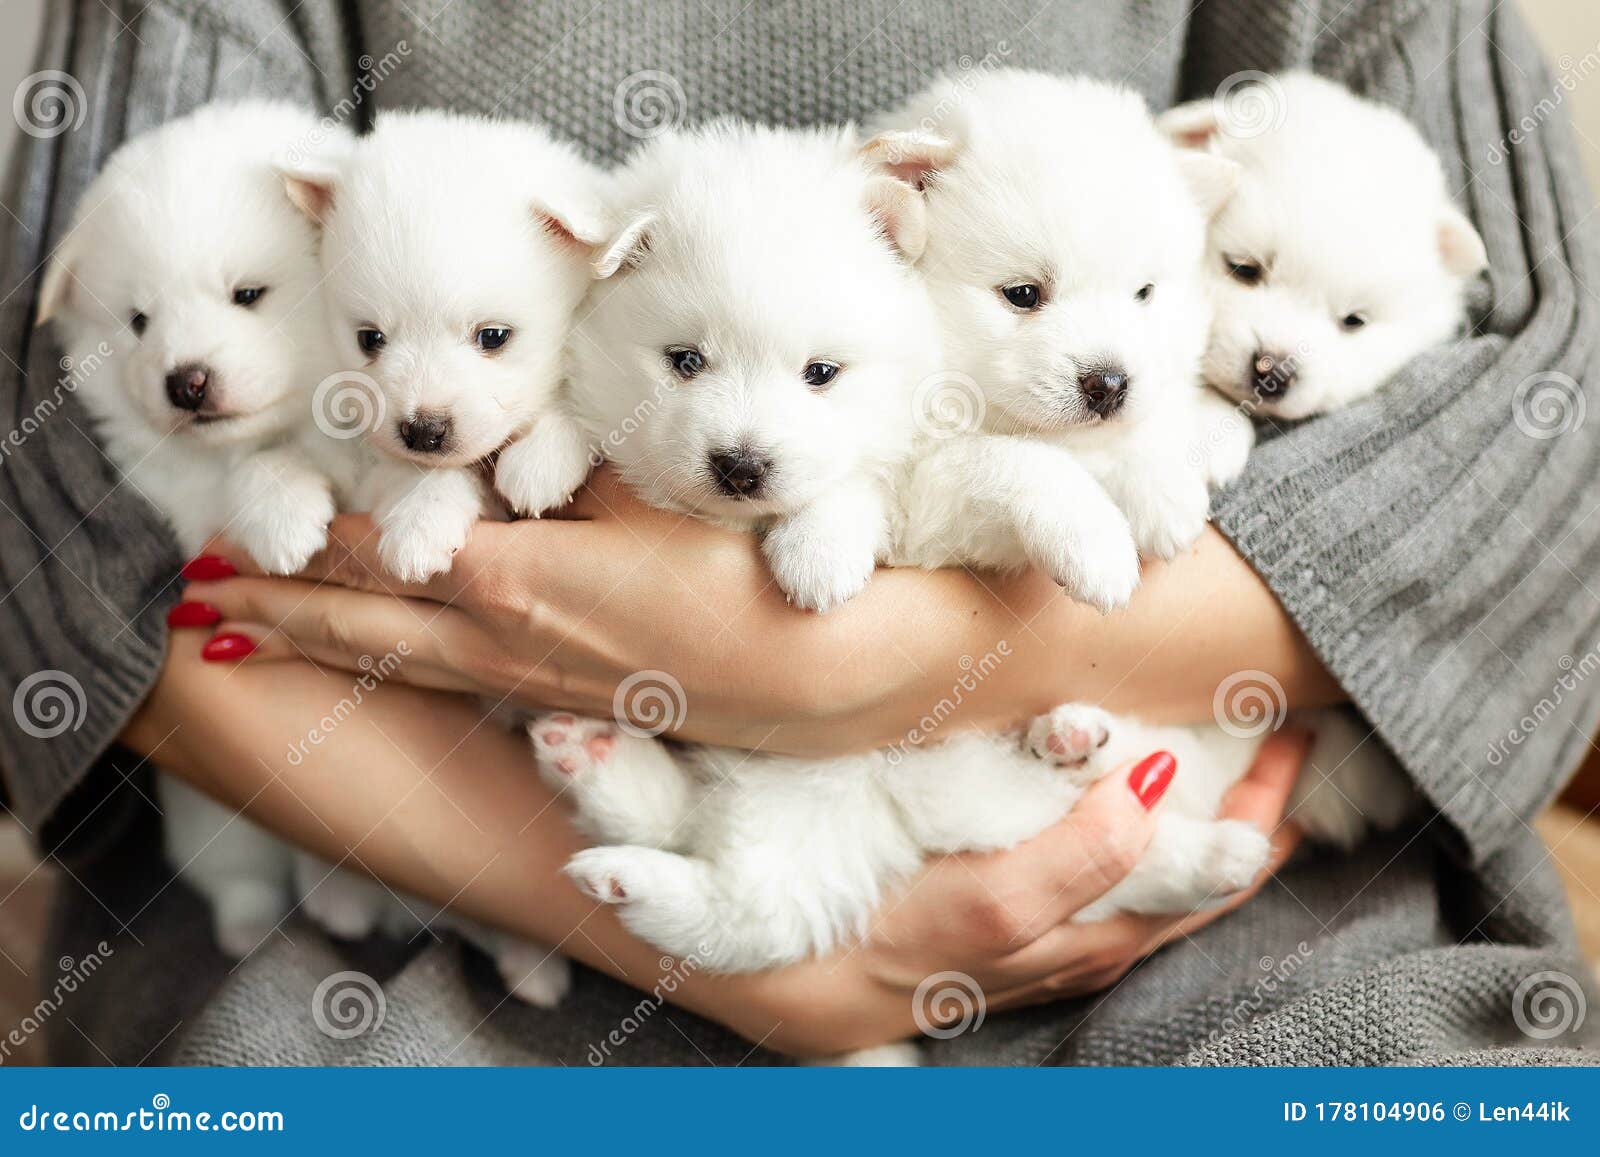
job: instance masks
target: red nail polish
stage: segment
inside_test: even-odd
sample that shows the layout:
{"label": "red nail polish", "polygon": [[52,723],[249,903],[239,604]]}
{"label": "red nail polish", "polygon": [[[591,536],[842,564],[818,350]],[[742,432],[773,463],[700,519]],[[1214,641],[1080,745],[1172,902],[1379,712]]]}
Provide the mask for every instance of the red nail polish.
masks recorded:
{"label": "red nail polish", "polygon": [[256,644],[243,634],[229,633],[216,636],[205,644],[201,653],[203,659],[210,661],[225,661],[240,660],[251,654],[256,648]]}
{"label": "red nail polish", "polygon": [[220,556],[203,555],[195,558],[186,563],[179,573],[183,579],[194,581],[210,581],[228,578],[237,574],[235,566],[227,559]]}
{"label": "red nail polish", "polygon": [[1146,810],[1151,810],[1166,792],[1177,769],[1176,758],[1168,751],[1159,751],[1146,757],[1133,767],[1128,778],[1128,785]]}
{"label": "red nail polish", "polygon": [[185,601],[178,604],[169,611],[166,617],[166,622],[169,628],[187,628],[211,626],[221,621],[222,615],[218,609],[206,603],[197,601]]}

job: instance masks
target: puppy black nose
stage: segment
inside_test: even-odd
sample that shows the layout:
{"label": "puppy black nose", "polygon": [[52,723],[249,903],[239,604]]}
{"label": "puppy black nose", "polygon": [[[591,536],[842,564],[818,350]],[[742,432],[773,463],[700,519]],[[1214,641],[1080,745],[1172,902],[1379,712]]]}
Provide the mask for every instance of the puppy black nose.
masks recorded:
{"label": "puppy black nose", "polygon": [[423,412],[411,419],[401,421],[397,427],[402,441],[407,448],[417,453],[437,453],[442,449],[451,432],[452,424],[450,418]]}
{"label": "puppy black nose", "polygon": [[165,377],[165,387],[170,403],[179,409],[192,412],[200,409],[204,402],[212,373],[203,365],[190,363],[178,366]]}
{"label": "puppy black nose", "polygon": [[754,497],[758,495],[770,470],[770,462],[743,447],[733,451],[717,451],[709,454],[709,463],[712,474],[722,492],[731,497]]}
{"label": "puppy black nose", "polygon": [[1110,417],[1120,410],[1126,399],[1130,378],[1121,368],[1112,366],[1092,369],[1079,378],[1079,387],[1091,411],[1102,418]]}
{"label": "puppy black nose", "polygon": [[1251,382],[1255,393],[1259,398],[1270,399],[1280,397],[1288,391],[1296,379],[1296,372],[1292,358],[1280,353],[1258,350],[1253,356]]}

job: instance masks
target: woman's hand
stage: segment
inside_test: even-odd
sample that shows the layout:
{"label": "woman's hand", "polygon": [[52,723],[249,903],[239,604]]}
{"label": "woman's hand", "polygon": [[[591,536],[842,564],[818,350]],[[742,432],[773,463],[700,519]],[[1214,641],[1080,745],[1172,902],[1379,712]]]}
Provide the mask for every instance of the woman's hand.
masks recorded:
{"label": "woman's hand", "polygon": [[[1035,572],[1004,579],[962,571],[880,570],[860,597],[824,616],[791,607],[771,579],[753,537],[645,507],[608,471],[601,471],[574,503],[568,519],[479,524],[448,575],[408,586],[382,572],[370,519],[347,516],[334,521],[331,545],[296,579],[254,577],[247,555],[222,542],[215,558],[186,569],[191,605],[176,611],[180,625],[219,625],[207,656],[217,661],[299,659],[359,672],[391,655],[405,657],[393,677],[422,686],[470,692],[497,701],[670,725],[678,738],[806,755],[829,755],[928,737],[929,724],[999,730],[1067,701],[1086,701],[1160,722],[1209,718],[1217,685],[1238,671],[1263,672],[1284,689],[1287,707],[1329,702],[1338,691],[1266,586],[1214,530],[1183,558],[1149,567],[1130,607],[1107,617],[1069,599]],[[220,566],[241,576],[214,581]]]}
{"label": "woman's hand", "polygon": [[[375,875],[396,889],[544,943],[646,992],[663,976],[659,950],[627,934],[612,909],[581,896],[559,869],[583,844],[558,802],[530,770],[526,737],[481,722],[480,708],[466,699],[387,683],[375,669],[357,680],[299,662],[221,666],[198,662],[199,637],[179,631],[158,687],[123,736],[129,746],[297,844],[338,865]],[[869,936],[852,951],[767,973],[720,977],[692,970],[669,998],[755,1041],[798,1055],[832,1054],[914,1036],[929,1013],[912,1007],[917,985],[937,971],[962,971],[981,987],[989,1008],[1000,1009],[1089,992],[1114,982],[1155,946],[1211,920],[1250,895],[1189,919],[1116,918],[1096,924],[1068,924],[1069,917],[1120,879],[1149,838],[1152,821],[1123,776],[1098,783],[1060,824],[1007,853],[949,857],[931,864],[883,910]],[[1251,773],[1231,793],[1223,813],[1275,833],[1274,870],[1294,844],[1294,830],[1278,827],[1308,740],[1285,733],[1267,740]]]}

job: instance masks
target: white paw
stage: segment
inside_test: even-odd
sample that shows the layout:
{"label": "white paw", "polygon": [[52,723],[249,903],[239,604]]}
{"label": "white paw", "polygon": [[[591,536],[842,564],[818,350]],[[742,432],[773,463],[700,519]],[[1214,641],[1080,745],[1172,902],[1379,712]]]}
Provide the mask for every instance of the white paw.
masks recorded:
{"label": "white paw", "polygon": [[290,496],[275,494],[264,498],[236,517],[230,531],[243,545],[257,564],[268,574],[291,574],[299,571],[326,546],[328,526],[337,511],[332,496],[325,488],[300,488],[300,493]]}
{"label": "white paw", "polygon": [[1210,498],[1204,476],[1197,471],[1182,471],[1165,478],[1152,479],[1152,484],[1130,502],[1126,512],[1138,547],[1147,556],[1169,560],[1189,549],[1204,531],[1209,516]]}
{"label": "white paw", "polygon": [[497,969],[509,992],[523,1002],[542,1009],[557,1008],[572,988],[572,972],[570,962],[556,951],[538,946],[517,945],[501,949],[495,956]]}
{"label": "white paw", "polygon": [[581,444],[571,447],[551,447],[546,439],[540,439],[536,433],[505,448],[496,460],[494,481],[496,490],[517,516],[534,517],[566,505],[587,479],[591,466],[586,449]]}
{"label": "white paw", "polygon": [[527,725],[538,768],[546,784],[559,792],[572,781],[593,770],[610,758],[616,747],[617,728],[613,722],[578,717],[564,712],[539,717]]}
{"label": "white paw", "polygon": [[863,551],[807,533],[787,529],[785,524],[779,524],[769,532],[763,543],[763,549],[776,582],[793,603],[803,610],[825,612],[848,601],[863,590],[874,569],[876,561],[871,551]]}
{"label": "white paw", "polygon": [[376,930],[388,907],[381,886],[364,877],[336,869],[302,896],[301,905],[308,917],[331,935],[346,940],[363,940]]}
{"label": "white paw", "polygon": [[1106,613],[1125,607],[1141,579],[1138,550],[1127,520],[1107,502],[1104,517],[1092,517],[1083,510],[1075,514],[1056,509],[1025,523],[1023,547],[1030,560],[1070,595]]}
{"label": "white paw", "polygon": [[421,519],[413,521],[397,518],[380,522],[379,557],[386,571],[403,582],[419,582],[450,570],[455,555],[465,543],[471,522],[453,526],[447,520]]}
{"label": "white paw", "polygon": [[1253,825],[1237,820],[1218,820],[1213,828],[1211,842],[1202,859],[1203,869],[1219,894],[1234,894],[1250,886],[1265,867],[1272,852],[1269,838]]}
{"label": "white paw", "polygon": [[1208,482],[1214,490],[1229,485],[1243,473],[1250,453],[1254,445],[1254,430],[1249,419],[1235,407],[1229,405],[1224,413],[1207,408],[1199,451]]}
{"label": "white paw", "polygon": [[230,957],[236,959],[245,957],[266,941],[287,914],[287,895],[282,887],[265,881],[251,880],[230,880],[219,884],[210,894],[214,935],[221,950]]}
{"label": "white paw", "polygon": [[921,1055],[916,1045],[909,1042],[897,1042],[803,1062],[806,1067],[921,1067]]}
{"label": "white paw", "polygon": [[1030,725],[1024,738],[1025,748],[1036,757],[1059,768],[1076,770],[1087,774],[1071,776],[1074,781],[1086,784],[1099,778],[1105,769],[1091,765],[1092,758],[1105,747],[1110,738],[1113,719],[1109,713],[1090,705],[1069,704],[1056,707],[1050,713],[1036,717]]}
{"label": "white paw", "polygon": [[562,869],[586,896],[602,903],[619,905],[626,903],[639,893],[640,883],[643,879],[639,857],[630,848],[612,847],[596,847],[577,852]]}

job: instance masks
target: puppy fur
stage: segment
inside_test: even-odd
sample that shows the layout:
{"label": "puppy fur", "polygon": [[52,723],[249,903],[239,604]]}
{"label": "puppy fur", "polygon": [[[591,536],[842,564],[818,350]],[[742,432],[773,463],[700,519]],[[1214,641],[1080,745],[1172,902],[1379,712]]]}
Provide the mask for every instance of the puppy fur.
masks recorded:
{"label": "puppy fur", "polygon": [[[1183,913],[1246,887],[1267,861],[1267,839],[1249,826],[1214,818],[1223,797],[1250,765],[1260,741],[1215,728],[1150,728],[1085,705],[1064,705],[1009,736],[957,735],[938,745],[897,747],[826,762],[660,742],[612,725],[558,713],[529,725],[540,774],[574,803],[578,822],[599,845],[575,855],[566,870],[589,895],[613,905],[629,929],[665,949],[727,972],[760,969],[831,951],[864,931],[872,910],[930,854],[1011,847],[1063,816],[1087,786],[1127,757],[1167,746],[1185,768],[1162,803],[1157,832],[1137,869],[1081,919],[1114,912]],[[1151,445],[1166,445],[1184,463],[1203,414],[1195,375],[1208,315],[1198,288],[1206,203],[1194,190],[1228,185],[1231,168],[1201,161],[1193,175],[1137,102],[1098,85],[1007,76],[996,82],[1010,104],[1029,93],[1063,121],[1106,126],[1097,151],[1071,154],[1081,171],[1119,173],[1118,185],[1163,196],[1084,194],[1035,155],[1033,173],[975,124],[963,131],[959,153],[933,171],[920,153],[912,176],[927,183],[929,276],[975,381],[983,382],[1002,422],[1020,433],[995,433],[994,454],[1008,451],[1004,439],[1095,463],[1149,547],[1186,545],[1204,521],[1207,473],[1161,475],[1163,464],[1124,460]],[[1390,792],[1376,753],[1344,716],[1320,718],[1313,764],[1338,778],[1343,793],[1308,775],[1294,817],[1322,839],[1351,842],[1367,825],[1396,823],[1410,799]],[[661,301],[684,302],[749,250],[693,246],[698,262],[662,266]],[[1113,357],[1131,370],[1127,413],[1103,421],[1086,415],[1078,378]],[[1020,276],[1039,277],[1050,301],[1072,300],[1096,320],[1090,331],[1068,316],[1018,317],[989,300]],[[654,466],[652,442],[677,447],[683,433],[652,421],[638,423],[631,454]],[[973,205],[941,218],[942,181],[983,183]],[[1198,523],[1140,491],[1147,483],[1165,498],[1198,487]],[[722,173],[697,166],[700,201],[720,203]],[[638,351],[641,367],[662,343],[683,340],[680,321]],[[1008,220],[984,218],[976,203],[988,198]],[[787,325],[793,313],[765,310],[765,326]],[[1072,218],[1093,209],[1093,228],[1078,228]],[[1070,198],[1060,221],[1053,212],[1054,194]],[[1014,146],[1032,154],[1037,143],[1027,134]],[[1137,290],[1152,282],[1158,294],[1140,302]],[[1129,253],[1120,258],[1106,237],[1121,239]],[[646,468],[643,493],[660,502]],[[994,165],[1004,180],[977,172]],[[1042,506],[1062,495],[1033,495]],[[784,227],[805,227],[789,212]]]}
{"label": "puppy fur", "polygon": [[596,170],[537,125],[420,111],[387,113],[353,146],[284,166],[289,196],[323,231],[322,252],[332,338],[343,368],[369,375],[381,397],[381,417],[369,428],[369,443],[380,453],[361,482],[358,503],[375,514],[384,566],[401,579],[418,580],[447,570],[475,520],[494,509],[476,467],[496,454],[495,487],[514,513],[534,516],[565,503],[588,476],[588,446],[558,402],[562,353],[577,305],[588,286],[595,247],[608,236]]}
{"label": "puppy fur", "polygon": [[786,131],[725,122],[692,132],[669,134],[649,143],[614,177],[613,194],[623,226],[597,268],[603,278],[572,342],[572,394],[596,447],[649,503],[763,533],[763,549],[778,584],[802,608],[825,611],[856,594],[890,546],[890,487],[917,437],[912,400],[917,384],[939,367],[937,326],[921,282],[909,267],[922,245],[923,208],[915,190],[891,176],[870,171],[850,130]]}
{"label": "puppy fur", "polygon": [[1162,126],[1175,140],[1240,166],[1238,190],[1213,221],[1204,268],[1217,315],[1203,362],[1206,381],[1263,414],[1291,420],[1325,412],[1371,394],[1417,354],[1457,333],[1464,324],[1466,286],[1488,265],[1484,242],[1448,193],[1441,164],[1418,131],[1402,115],[1310,74],[1290,74],[1272,81],[1262,96],[1282,116],[1260,134],[1232,132],[1213,100],[1180,106],[1162,117]]}
{"label": "puppy fur", "polygon": [[[1237,167],[1209,154],[1176,150],[1162,137],[1139,96],[1101,82],[1003,70],[970,82],[942,81],[879,120],[874,155],[925,189],[929,241],[920,265],[940,314],[948,361],[981,388],[989,442],[976,453],[957,448],[926,466],[924,475],[957,496],[1023,488],[1056,505],[1055,521],[1092,516],[1093,533],[1054,551],[1034,548],[1025,553],[1070,589],[1087,579],[1047,560],[1078,553],[1077,566],[1099,568],[1083,597],[1105,608],[1124,602],[1138,576],[1126,550],[1109,549],[1115,523],[1106,500],[1123,514],[1141,553],[1166,559],[1188,548],[1202,531],[1208,514],[1208,484],[1223,484],[1241,469],[1253,438],[1247,421],[1231,422],[1223,439],[1196,437],[1219,408],[1200,387],[1199,363],[1212,315],[1201,272],[1207,221],[1232,194]],[[910,520],[962,549],[976,547],[990,520],[970,503],[950,509],[921,505]],[[1069,452],[1053,456],[1054,478],[1038,467],[1045,446]]]}
{"label": "puppy fur", "polygon": [[[323,544],[335,508],[332,488],[301,442],[313,388],[333,364],[325,338],[316,233],[290,204],[272,167],[272,157],[319,131],[314,117],[282,104],[213,105],[131,140],[114,154],[89,188],[45,276],[37,319],[52,320],[75,364],[94,367],[78,390],[110,457],[128,483],[164,513],[188,555],[222,532],[246,547],[268,572],[297,571]],[[244,818],[166,775],[158,778],[168,860],[211,902],[215,934],[224,951],[239,956],[258,945],[288,913],[291,854],[288,847]],[[248,305],[234,300],[239,290],[263,291]]]}

